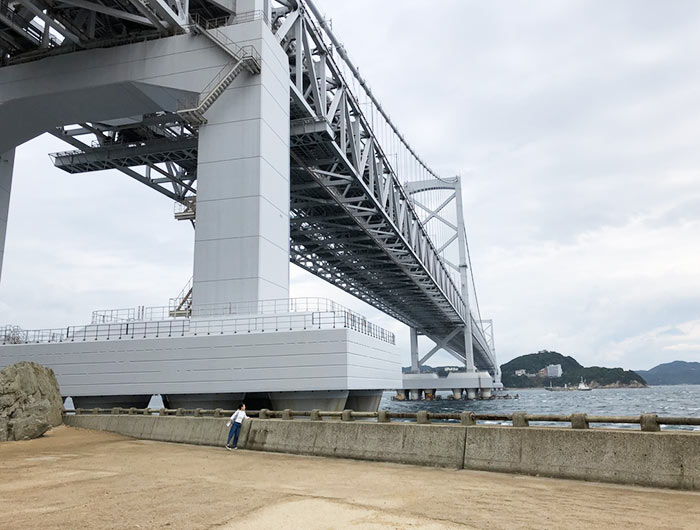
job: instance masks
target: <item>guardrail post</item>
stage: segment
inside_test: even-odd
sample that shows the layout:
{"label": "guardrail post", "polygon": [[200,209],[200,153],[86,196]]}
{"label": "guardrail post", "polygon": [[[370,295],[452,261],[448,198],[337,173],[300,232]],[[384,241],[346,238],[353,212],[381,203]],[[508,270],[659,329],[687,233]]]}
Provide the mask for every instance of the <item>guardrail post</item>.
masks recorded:
{"label": "guardrail post", "polygon": [[322,421],[322,418],[320,414],[320,410],[318,409],[314,409],[311,411],[310,420],[313,421]]}
{"label": "guardrail post", "polygon": [[379,410],[378,413],[377,418],[377,422],[382,423],[386,423],[390,422],[390,419],[386,410]]}
{"label": "guardrail post", "polygon": [[285,420],[292,420],[293,418],[292,410],[290,409],[284,409],[282,412],[282,419]]}
{"label": "guardrail post", "polygon": [[184,409],[182,408],[177,408],[176,411],[175,415],[178,416],[183,416],[184,414]]}
{"label": "guardrail post", "polygon": [[526,412],[518,411],[520,412],[514,412],[512,416],[512,421],[513,427],[528,427],[529,423]]}
{"label": "guardrail post", "polygon": [[430,423],[430,420],[427,411],[421,410],[423,411],[418,411],[416,414],[416,423],[421,424],[425,424]]}
{"label": "guardrail post", "polygon": [[641,430],[647,432],[656,432],[660,431],[660,427],[658,421],[658,414],[640,414],[640,422]]}
{"label": "guardrail post", "polygon": [[159,416],[165,416],[167,415],[166,410],[165,408],[161,408],[160,410],[159,408]]}
{"label": "guardrail post", "polygon": [[137,409],[134,407],[130,407],[128,413],[130,415],[135,415]]}
{"label": "guardrail post", "polygon": [[460,415],[461,423],[464,425],[476,425],[476,417],[473,411],[463,411]]}
{"label": "guardrail post", "polygon": [[120,414],[121,412],[121,408],[119,407],[113,407],[111,410],[111,414],[116,415]]}
{"label": "guardrail post", "polygon": [[194,416],[198,417],[202,415],[202,409],[200,408],[196,408],[194,412]]}
{"label": "guardrail post", "polygon": [[259,411],[259,419],[269,419],[270,417],[269,413],[269,409],[264,408]]}
{"label": "guardrail post", "polygon": [[91,411],[92,414],[99,414],[99,408],[93,408]]}
{"label": "guardrail post", "polygon": [[584,413],[572,413],[571,416],[571,427],[574,429],[589,429],[589,424],[587,419],[587,415]]}
{"label": "guardrail post", "polygon": [[145,415],[150,415],[151,413],[150,409],[148,408],[144,408],[142,414]]}
{"label": "guardrail post", "polygon": [[223,408],[222,410],[221,408],[216,408],[214,411],[214,417],[221,417]]}
{"label": "guardrail post", "polygon": [[352,409],[344,409],[341,414],[341,421],[353,421],[352,413]]}

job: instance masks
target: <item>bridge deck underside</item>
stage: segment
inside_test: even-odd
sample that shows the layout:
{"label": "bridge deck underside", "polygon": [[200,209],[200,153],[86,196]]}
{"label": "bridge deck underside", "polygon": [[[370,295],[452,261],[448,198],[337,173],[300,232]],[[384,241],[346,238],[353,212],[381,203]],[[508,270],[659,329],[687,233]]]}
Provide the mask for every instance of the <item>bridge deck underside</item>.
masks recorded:
{"label": "bridge deck underside", "polygon": [[[454,309],[408,247],[387,222],[387,214],[374,203],[366,188],[344,168],[329,130],[321,126],[315,131],[292,136],[290,219],[290,260],[297,265],[432,338],[441,339],[465,323]],[[56,166],[70,173],[76,173],[162,162],[173,162],[196,172],[197,138],[190,138],[177,142],[161,140],[126,146],[105,146],[55,156]],[[476,326],[473,335],[475,365],[480,369],[493,370],[485,340]],[[466,350],[463,338],[460,332],[447,343],[452,350],[462,356]],[[293,117],[304,117],[298,110],[293,108]]]}
{"label": "bridge deck underside", "polygon": [[[343,209],[305,170],[293,169],[291,206],[292,214],[290,230],[291,244],[291,261],[302,268],[355,296],[402,322],[417,329],[423,334],[438,338],[446,336],[463,323],[459,315],[446,313],[435,301],[435,297],[422,290],[412,277],[407,274],[404,266],[395,262],[393,258],[376,245],[371,237],[347,215]],[[491,364],[476,335],[474,341],[475,364],[478,368],[486,370],[491,369]],[[458,334],[449,343],[450,348],[463,355],[465,346],[462,334]]]}
{"label": "bridge deck underside", "polygon": [[[293,263],[364,301],[424,334],[438,339],[447,336],[464,322],[398,234],[388,225],[386,212],[378,208],[358,179],[351,176],[351,172],[338,152],[328,130],[320,126],[318,131],[292,135],[290,257]],[[475,366],[480,369],[493,370],[484,338],[476,327],[473,336]],[[451,349],[462,356],[465,352],[464,336],[460,332],[448,344]],[[292,104],[292,117],[304,118],[303,111]]]}

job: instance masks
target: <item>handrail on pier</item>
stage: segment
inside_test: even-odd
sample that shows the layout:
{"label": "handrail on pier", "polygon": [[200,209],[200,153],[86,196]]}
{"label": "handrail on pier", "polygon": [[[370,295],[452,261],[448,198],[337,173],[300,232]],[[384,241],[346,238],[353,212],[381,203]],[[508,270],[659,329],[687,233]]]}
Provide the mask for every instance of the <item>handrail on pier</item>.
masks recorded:
{"label": "handrail on pier", "polygon": [[[331,420],[350,421],[357,419],[373,419],[380,423],[388,423],[392,420],[413,420],[419,424],[427,424],[434,421],[449,422],[459,422],[463,425],[481,425],[485,422],[501,421],[511,423],[513,427],[529,427],[531,422],[570,423],[572,429],[589,429],[591,424],[607,424],[598,428],[612,429],[608,424],[631,424],[640,426],[641,431],[650,432],[659,432],[662,426],[700,426],[700,417],[684,417],[662,416],[651,413],[642,414],[637,416],[616,416],[588,415],[584,413],[562,414],[529,414],[525,412],[477,414],[471,411],[465,411],[458,413],[434,413],[426,411],[408,412],[393,412],[382,410],[375,412],[361,412],[348,409],[341,411],[294,411],[290,409],[279,411],[262,409],[258,411],[247,411],[248,416],[260,419],[274,419],[293,420],[297,418],[307,418],[313,421]],[[71,415],[114,414],[176,416],[217,417],[226,418],[236,411],[218,408],[214,409],[179,409],[124,408],[116,407],[111,409],[95,408],[90,409],[78,408],[74,410],[63,409],[63,415]]]}

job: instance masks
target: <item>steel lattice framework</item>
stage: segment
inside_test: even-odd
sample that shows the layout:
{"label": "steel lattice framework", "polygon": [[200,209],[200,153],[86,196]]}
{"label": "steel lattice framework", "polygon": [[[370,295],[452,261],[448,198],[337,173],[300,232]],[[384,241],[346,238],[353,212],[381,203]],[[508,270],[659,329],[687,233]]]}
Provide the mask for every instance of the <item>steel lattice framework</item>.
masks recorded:
{"label": "steel lattice framework", "polygon": [[[468,287],[463,279],[468,263],[461,255],[459,264],[450,263],[441,252],[463,229],[463,218],[455,227],[455,236],[440,246],[431,239],[418,210],[431,210],[419,202],[418,194],[432,185],[403,186],[398,162],[391,159],[353,89],[353,80],[366,88],[361,77],[349,80],[341,63],[350,61],[311,2],[279,1],[268,22],[289,59],[291,137],[290,146],[291,181],[290,258],[293,263],[383,311],[436,342],[436,347],[420,361],[425,361],[438,348],[444,348],[469,367],[498,373],[492,340],[470,309]],[[70,173],[116,168],[190,209],[195,205],[198,127],[206,120],[204,113],[240,70],[246,58],[215,36],[215,27],[259,15],[235,12],[235,2],[220,0],[107,0],[0,0],[0,45],[6,65],[82,48],[114,45],[138,38],[157,38],[178,33],[202,32],[232,55],[231,68],[221,80],[212,80],[212,89],[178,114],[160,113],[143,117],[142,122],[113,124],[85,123],[52,132],[78,150],[53,155],[56,166]],[[450,188],[458,195],[459,182],[434,178],[435,187]],[[92,144],[77,139],[85,134],[94,138]],[[428,218],[440,218],[441,205]]]}

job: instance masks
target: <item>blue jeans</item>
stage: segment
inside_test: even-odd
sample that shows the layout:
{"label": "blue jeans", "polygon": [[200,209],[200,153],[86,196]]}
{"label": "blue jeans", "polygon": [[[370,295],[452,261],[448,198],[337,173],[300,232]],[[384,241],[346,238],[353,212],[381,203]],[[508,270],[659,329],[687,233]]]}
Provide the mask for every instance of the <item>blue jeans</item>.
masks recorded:
{"label": "blue jeans", "polygon": [[230,445],[231,440],[233,437],[233,447],[236,447],[237,445],[241,427],[241,423],[234,421],[230,429],[228,436],[227,445]]}

